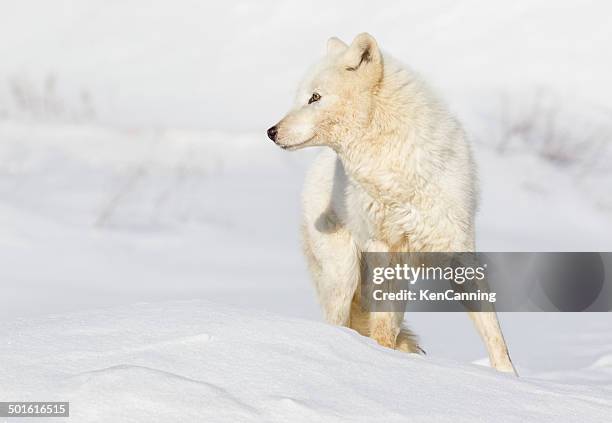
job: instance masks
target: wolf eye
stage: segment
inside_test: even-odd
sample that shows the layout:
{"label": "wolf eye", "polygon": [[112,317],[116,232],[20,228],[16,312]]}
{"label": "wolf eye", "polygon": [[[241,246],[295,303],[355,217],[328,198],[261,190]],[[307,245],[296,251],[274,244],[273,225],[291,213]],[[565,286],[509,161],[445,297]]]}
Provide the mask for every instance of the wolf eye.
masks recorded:
{"label": "wolf eye", "polygon": [[315,92],[315,94],[314,92],[308,101],[308,105],[309,104],[319,101],[321,98],[320,94],[319,94]]}

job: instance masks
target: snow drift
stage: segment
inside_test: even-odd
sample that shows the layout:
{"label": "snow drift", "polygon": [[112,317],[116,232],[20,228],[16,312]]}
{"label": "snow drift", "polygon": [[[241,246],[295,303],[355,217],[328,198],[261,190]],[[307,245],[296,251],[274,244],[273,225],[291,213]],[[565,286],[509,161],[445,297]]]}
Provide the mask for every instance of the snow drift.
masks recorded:
{"label": "snow drift", "polygon": [[87,422],[111,421],[292,422],[384,421],[389,422],[471,422],[475,421],[532,422],[608,422],[612,411],[612,390],[607,386],[566,385],[532,378],[517,378],[478,366],[402,353],[383,348],[350,330],[304,320],[284,318],[273,314],[224,308],[207,302],[188,301],[167,303],[146,304],[61,315],[27,321],[0,324],[0,397],[13,400],[70,401],[70,421]]}

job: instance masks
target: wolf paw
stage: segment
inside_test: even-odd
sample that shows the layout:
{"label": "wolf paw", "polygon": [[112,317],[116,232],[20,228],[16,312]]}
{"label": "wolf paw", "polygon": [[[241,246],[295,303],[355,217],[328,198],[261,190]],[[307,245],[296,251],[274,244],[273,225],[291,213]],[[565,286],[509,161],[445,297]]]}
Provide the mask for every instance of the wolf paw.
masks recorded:
{"label": "wolf paw", "polygon": [[414,353],[419,354],[426,355],[426,352],[418,345],[417,341],[417,337],[411,332],[403,328],[398,335],[395,349],[401,351],[409,353]]}

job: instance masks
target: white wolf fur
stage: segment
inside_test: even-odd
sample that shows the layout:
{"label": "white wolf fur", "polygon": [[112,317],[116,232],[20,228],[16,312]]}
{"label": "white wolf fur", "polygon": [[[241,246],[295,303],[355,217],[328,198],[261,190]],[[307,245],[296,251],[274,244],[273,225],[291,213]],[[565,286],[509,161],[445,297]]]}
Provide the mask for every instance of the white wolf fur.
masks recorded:
{"label": "white wolf fur", "polygon": [[[385,346],[411,352],[422,352],[411,332],[401,327],[403,313],[363,313],[359,307],[360,253],[366,251],[393,252],[455,252],[474,251],[474,218],[477,198],[475,167],[462,127],[417,75],[380,51],[373,37],[366,33],[356,36],[350,47],[335,37],[328,41],[327,54],[314,68],[299,89],[295,106],[268,134],[281,147],[292,150],[309,146],[326,146],[332,148],[322,152],[313,165],[307,177],[303,194],[303,232],[304,250],[327,322],[351,327]],[[487,347],[492,366],[501,371],[514,372],[495,312],[469,313]]]}

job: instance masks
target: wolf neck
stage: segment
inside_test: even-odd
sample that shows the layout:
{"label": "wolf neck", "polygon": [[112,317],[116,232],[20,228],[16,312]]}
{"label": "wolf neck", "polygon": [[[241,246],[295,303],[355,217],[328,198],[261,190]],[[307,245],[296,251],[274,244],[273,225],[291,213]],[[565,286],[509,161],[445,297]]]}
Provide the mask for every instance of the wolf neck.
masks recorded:
{"label": "wolf neck", "polygon": [[429,130],[422,117],[426,113],[431,116],[431,100],[427,89],[417,76],[407,69],[394,66],[386,70],[375,94],[372,114],[366,131],[362,139],[350,141],[337,151],[348,176],[357,183],[374,199],[388,205],[398,206],[398,199],[402,204],[409,203],[416,187],[414,181],[422,181],[429,176],[424,173],[429,166],[423,166],[423,160],[429,160],[427,152],[430,147],[424,142],[428,138],[424,132]]}

